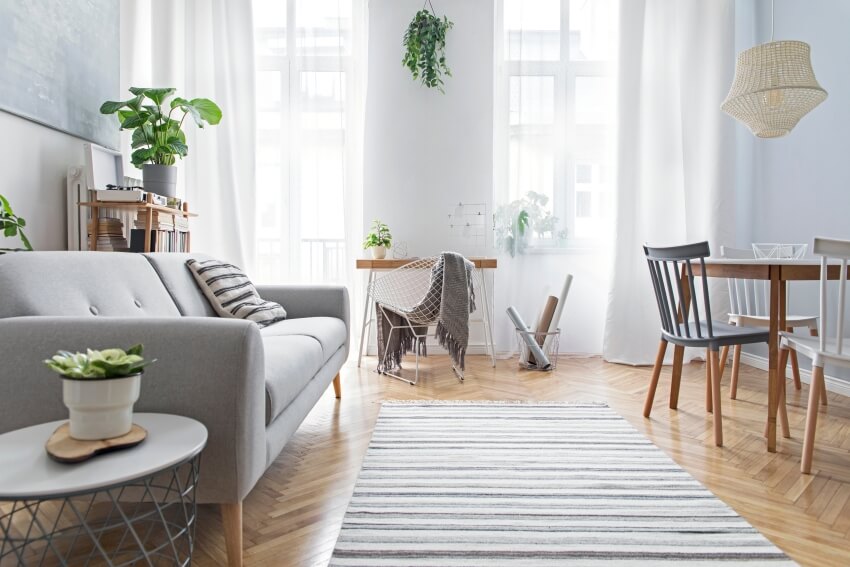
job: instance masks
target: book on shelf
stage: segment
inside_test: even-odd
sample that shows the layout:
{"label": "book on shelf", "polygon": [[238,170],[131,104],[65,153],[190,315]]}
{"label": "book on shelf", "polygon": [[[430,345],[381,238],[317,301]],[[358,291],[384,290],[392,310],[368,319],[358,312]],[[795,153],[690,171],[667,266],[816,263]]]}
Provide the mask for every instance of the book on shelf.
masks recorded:
{"label": "book on shelf", "polygon": [[[189,233],[186,231],[172,230],[151,230],[150,243],[150,252],[184,252],[188,251],[188,243]],[[129,248],[131,252],[144,252],[144,242],[145,232],[144,228],[135,228],[131,230],[130,244]]]}
{"label": "book on shelf", "polygon": [[[170,214],[154,211],[151,217],[151,228],[157,230],[170,230],[189,231],[189,222],[187,218],[180,216],[175,216]],[[134,228],[143,229],[146,227],[147,215],[147,211],[140,211],[134,222]]]}
{"label": "book on shelf", "polygon": [[[121,219],[105,217],[98,219],[98,225],[96,247],[97,251],[128,251],[129,245],[124,235],[124,226]],[[91,241],[93,237],[93,223],[89,219],[87,230],[88,237]]]}

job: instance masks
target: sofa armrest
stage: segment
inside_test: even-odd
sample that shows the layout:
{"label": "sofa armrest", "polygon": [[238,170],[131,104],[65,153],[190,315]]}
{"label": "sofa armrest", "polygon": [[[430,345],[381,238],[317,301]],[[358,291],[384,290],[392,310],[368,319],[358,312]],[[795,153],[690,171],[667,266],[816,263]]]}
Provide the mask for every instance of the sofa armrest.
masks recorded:
{"label": "sofa armrest", "polygon": [[350,314],[349,295],[346,287],[335,285],[261,285],[257,287],[258,292],[263,299],[279,303],[287,310],[287,318],[292,319],[310,317],[333,317],[343,320],[348,330],[350,325]]}
{"label": "sofa armrest", "polygon": [[265,404],[264,351],[258,327],[249,321],[198,317],[153,318],[95,317],[16,317],[0,319],[0,433],[57,419],[67,419],[68,413],[62,402],[60,379],[41,362],[59,350],[82,351],[86,348],[127,347],[137,343],[143,343],[145,356],[157,359],[145,372],[135,411],[179,414],[196,419],[207,427],[210,435],[203,455],[198,497],[201,502],[239,502],[250,490],[265,470],[266,454],[264,418]]}

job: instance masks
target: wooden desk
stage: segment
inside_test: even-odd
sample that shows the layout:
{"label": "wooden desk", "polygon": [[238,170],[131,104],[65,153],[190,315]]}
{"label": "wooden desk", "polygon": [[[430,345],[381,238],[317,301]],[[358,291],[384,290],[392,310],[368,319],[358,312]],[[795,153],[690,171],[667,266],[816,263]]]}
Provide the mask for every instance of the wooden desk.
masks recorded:
{"label": "wooden desk", "polygon": [[[490,312],[489,295],[484,270],[497,268],[498,262],[496,258],[467,258],[472,262],[479,274],[481,283],[481,291],[483,307],[483,321],[485,335],[485,339],[493,367],[495,367],[495,351],[492,327],[492,316]],[[396,269],[421,258],[393,259],[387,258],[383,259],[356,259],[356,270],[369,270],[367,288],[371,285],[375,278],[377,271],[384,271]],[[360,367],[365,343],[368,337],[367,331],[370,327],[374,318],[372,314],[373,306],[367,293],[365,300],[363,320],[361,331],[357,366]]]}
{"label": "wooden desk", "polygon": [[[767,425],[767,447],[770,452],[776,452],[776,420],[780,383],[779,368],[779,331],[786,328],[786,298],[788,281],[811,281],[820,279],[820,261],[811,259],[791,260],[773,260],[706,258],[706,277],[738,278],[769,281],[769,307],[770,311],[769,346],[768,416]],[[828,279],[840,279],[840,265],[830,265],[828,269]],[[699,263],[693,263],[694,276],[701,276],[701,267]]]}

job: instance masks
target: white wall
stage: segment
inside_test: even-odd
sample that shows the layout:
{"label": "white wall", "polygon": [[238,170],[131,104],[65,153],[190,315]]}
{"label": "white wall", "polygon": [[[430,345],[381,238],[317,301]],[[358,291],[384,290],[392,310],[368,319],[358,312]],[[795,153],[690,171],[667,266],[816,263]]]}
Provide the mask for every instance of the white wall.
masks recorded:
{"label": "white wall", "polygon": [[[447,62],[454,76],[446,78],[445,95],[413,81],[410,73],[401,63],[403,53],[402,38],[409,22],[423,4],[417,0],[371,0],[369,8],[368,87],[366,105],[364,159],[364,235],[372,219],[381,219],[390,226],[396,243],[406,242],[409,256],[429,256],[452,248],[466,254],[449,235],[447,215],[459,201],[491,204],[493,167],[492,162],[493,3],[489,0],[462,0],[438,4],[437,9],[455,23],[447,38]],[[480,327],[473,329],[472,343],[482,343]]]}
{"label": "white wall", "polygon": [[[406,242],[409,256],[427,256],[450,248],[466,254],[493,254],[490,217],[487,225],[489,248],[471,250],[449,236],[447,216],[457,202],[486,203],[489,214],[493,212],[493,80],[494,2],[490,0],[458,0],[435,5],[439,14],[445,13],[455,25],[447,37],[447,61],[454,76],[446,79],[445,95],[414,82],[408,70],[401,65],[403,32],[422,3],[417,0],[371,0],[370,5],[369,67],[364,158],[364,233],[372,219],[378,218],[390,225],[396,242]],[[514,348],[514,334],[503,311],[513,304],[532,324],[547,295],[558,295],[567,272],[577,275],[562,320],[564,328],[562,352],[600,352],[607,288],[607,263],[599,261],[598,253],[528,255],[511,259],[502,256],[495,277],[495,333],[499,351]],[[473,326],[471,345],[482,343],[480,329]]]}
{"label": "white wall", "polygon": [[[66,250],[66,174],[68,166],[84,164],[83,140],[24,119],[0,110],[0,130],[4,136],[3,150],[0,154],[0,192],[9,199],[15,212],[27,220],[26,232],[35,250]],[[17,241],[0,237],[0,247],[15,247],[20,245]]]}
{"label": "white wall", "polygon": [[373,0],[370,4],[368,82],[365,128],[364,169],[364,233],[372,219],[379,218],[390,225],[396,242],[407,242],[409,255],[430,255],[453,245],[447,230],[447,214],[457,202],[490,202],[492,191],[493,2],[489,0],[459,0],[440,4],[436,7],[456,24],[447,37],[447,61],[454,76],[446,80],[445,95],[413,81],[410,72],[402,66],[402,37],[411,18],[423,6],[420,0]]}
{"label": "white wall", "polygon": [[[813,67],[819,83],[830,93],[825,102],[804,117],[787,137],[762,141],[747,134],[745,145],[739,146],[740,168],[751,162],[752,172],[750,181],[752,206],[749,233],[741,231],[739,244],[748,245],[752,241],[810,243],[816,235],[850,239],[850,161],[846,136],[850,129],[850,75],[847,70],[850,59],[850,37],[847,33],[847,24],[850,20],[850,3],[845,0],[820,0],[816,2],[802,2],[798,0],[775,0],[775,39],[800,39],[810,44]],[[739,48],[770,41],[770,3],[738,0],[738,11],[749,10],[752,21],[741,20],[740,39],[745,40],[750,32],[750,43]],[[800,314],[816,314],[818,310],[818,291],[816,282],[791,284],[789,312]],[[751,348],[750,352],[762,356],[766,355],[766,348]],[[801,358],[801,366],[808,368],[809,364]],[[850,374],[836,371],[831,373],[846,376]]]}
{"label": "white wall", "polygon": [[[776,0],[775,39],[793,39],[805,41],[811,45],[812,64],[819,82],[829,93],[827,100],[800,121],[790,135],[779,139],[758,141],[755,151],[756,182],[754,186],[753,234],[763,241],[809,242],[817,235],[850,239],[850,223],[847,215],[850,210],[850,171],[846,139],[850,128],[850,78],[847,67],[850,60],[850,36],[847,32],[847,25],[850,20],[850,3],[845,0],[820,0],[816,2],[801,2],[797,0]],[[758,19],[763,28],[762,41],[769,39],[769,3],[759,3]]]}

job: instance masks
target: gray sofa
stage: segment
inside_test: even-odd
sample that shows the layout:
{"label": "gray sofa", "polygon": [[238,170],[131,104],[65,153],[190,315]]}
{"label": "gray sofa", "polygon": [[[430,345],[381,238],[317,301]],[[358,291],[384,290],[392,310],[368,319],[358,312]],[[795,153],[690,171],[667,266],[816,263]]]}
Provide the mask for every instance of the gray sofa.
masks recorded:
{"label": "gray sofa", "polygon": [[171,413],[192,417],[204,423],[209,432],[197,495],[200,502],[221,504],[231,565],[241,562],[241,502],[276,457],[332,381],[339,397],[339,372],[349,352],[349,296],[344,286],[257,286],[263,298],[281,303],[287,311],[288,319],[261,330],[253,322],[218,318],[185,266],[186,259],[205,256],[170,253],[140,254],[97,252],[34,252],[0,255],[0,433],[51,420],[67,418],[58,379],[40,362],[59,349],[78,350],[144,343],[146,355],[158,360],[146,370],[136,411]]}

